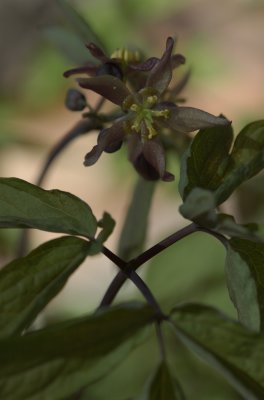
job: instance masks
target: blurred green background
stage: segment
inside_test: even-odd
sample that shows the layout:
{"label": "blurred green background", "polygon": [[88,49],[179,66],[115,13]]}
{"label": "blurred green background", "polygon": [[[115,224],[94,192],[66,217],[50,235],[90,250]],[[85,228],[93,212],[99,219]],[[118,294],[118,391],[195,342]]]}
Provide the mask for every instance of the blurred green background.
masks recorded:
{"label": "blurred green background", "polygon": [[[190,66],[192,73],[191,79],[184,93],[188,105],[202,109],[217,115],[222,113],[232,120],[237,132],[247,122],[263,118],[264,102],[264,4],[262,0],[147,0],[82,0],[70,2],[89,23],[111,54],[116,48],[127,46],[139,47],[146,54],[161,56],[168,35],[178,38],[176,51],[186,55],[188,66],[176,71],[176,78],[181,76]],[[82,40],[76,38],[73,26],[59,2],[51,0],[1,0],[0,7],[0,170],[1,176],[14,176],[34,182],[49,150],[80,118],[79,113],[72,113],[64,108],[64,97],[68,87],[75,87],[74,79],[66,80],[62,75],[65,70],[78,65],[89,56]],[[154,293],[165,308],[186,300],[206,302],[220,308],[231,316],[236,315],[225,288],[224,250],[215,239],[200,233],[187,238],[155,258],[142,272]],[[125,149],[109,158],[106,154],[93,168],[84,168],[82,162],[85,154],[96,141],[95,134],[77,139],[56,161],[45,182],[45,189],[56,188],[74,193],[89,203],[98,218],[106,209],[118,221],[115,232],[106,245],[115,250],[136,175],[126,158]],[[102,256],[88,260],[70,280],[66,288],[47,308],[38,321],[39,326],[66,316],[79,315],[91,310],[97,305],[115,272],[114,268]],[[237,395],[198,360],[188,355],[179,343],[169,346],[181,378],[190,400],[198,392],[200,399],[239,399]],[[123,400],[120,374],[127,375],[130,367],[133,371],[123,383],[133,395],[137,394],[150,371],[155,358],[153,338],[141,347],[103,384],[95,387],[87,393],[88,399],[101,400],[112,389],[112,400]],[[178,215],[179,199],[176,182],[169,184],[160,184],[154,199],[147,244],[151,245],[184,225],[185,221]],[[263,221],[263,177],[259,176],[240,189],[224,207],[224,212],[233,213],[242,222]],[[13,257],[19,237],[18,231],[0,231],[0,259],[2,266]],[[33,247],[55,235],[32,231],[29,245]],[[120,294],[119,300],[138,297],[137,292],[128,284]],[[178,176],[178,161],[169,160],[174,172]],[[97,96],[90,94],[89,101],[94,104]]]}

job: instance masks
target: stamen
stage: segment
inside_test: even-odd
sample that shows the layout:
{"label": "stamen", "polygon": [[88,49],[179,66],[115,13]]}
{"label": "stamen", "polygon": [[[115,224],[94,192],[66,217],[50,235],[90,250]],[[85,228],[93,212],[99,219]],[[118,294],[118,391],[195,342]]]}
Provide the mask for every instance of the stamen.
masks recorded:
{"label": "stamen", "polygon": [[134,112],[139,112],[140,110],[140,108],[138,104],[134,103],[130,106],[130,110]]}
{"label": "stamen", "polygon": [[150,139],[151,139],[158,134],[157,133],[157,132],[150,121],[146,120],[145,123],[146,121],[146,125],[148,130],[148,134],[147,138]]}
{"label": "stamen", "polygon": [[155,95],[151,96],[148,96],[146,100],[146,101],[147,106],[151,106],[150,107],[156,104],[158,99],[159,98]]}
{"label": "stamen", "polygon": [[170,112],[170,110],[166,109],[158,111],[156,110],[151,110],[151,113],[153,117],[164,117],[166,120],[169,116]]}

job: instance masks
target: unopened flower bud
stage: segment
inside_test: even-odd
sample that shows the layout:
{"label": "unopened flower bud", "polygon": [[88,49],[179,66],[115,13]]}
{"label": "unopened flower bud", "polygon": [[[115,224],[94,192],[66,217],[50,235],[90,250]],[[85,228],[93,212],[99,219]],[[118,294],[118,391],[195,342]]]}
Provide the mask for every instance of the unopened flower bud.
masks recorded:
{"label": "unopened flower bud", "polygon": [[86,106],[87,105],[85,96],[79,91],[75,89],[69,89],[66,95],[65,104],[68,109],[72,111],[82,111]]}
{"label": "unopened flower bud", "polygon": [[106,75],[111,75],[118,78],[118,79],[122,80],[123,76],[121,69],[115,64],[110,62],[109,62],[102,64],[98,69],[96,73],[97,76]]}

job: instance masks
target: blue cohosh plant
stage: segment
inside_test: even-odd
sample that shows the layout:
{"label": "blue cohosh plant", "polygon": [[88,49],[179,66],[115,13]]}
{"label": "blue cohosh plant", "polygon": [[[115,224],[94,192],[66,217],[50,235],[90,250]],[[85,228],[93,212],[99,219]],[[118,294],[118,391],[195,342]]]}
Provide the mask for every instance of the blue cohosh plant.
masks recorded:
{"label": "blue cohosh plant", "polygon": [[[212,115],[197,109],[178,105],[179,93],[187,81],[188,73],[174,86],[170,86],[174,69],[185,62],[185,58],[178,54],[173,55],[174,40],[168,37],[162,57],[145,58],[139,51],[118,50],[110,58],[96,43],[88,43],[87,47],[95,60],[89,60],[81,66],[66,72],[65,77],[84,74],[77,82],[85,90],[69,89],[66,100],[67,107],[74,111],[84,111],[80,120],[52,150],[35,185],[16,178],[0,178],[0,228],[31,228],[66,234],[43,244],[27,254],[22,254],[0,270],[0,397],[5,400],[128,399],[172,400],[205,398],[203,393],[197,393],[179,367],[175,368],[170,360],[183,352],[183,346],[217,369],[236,391],[229,391],[226,398],[264,399],[264,337],[264,239],[263,226],[254,224],[239,225],[232,216],[222,213],[220,207],[231,195],[239,185],[259,173],[264,168],[264,120],[250,123],[234,138],[232,125],[225,117]],[[171,310],[163,309],[148,286],[137,273],[138,268],[167,248],[187,236],[200,231],[210,234],[223,244],[226,251],[226,278],[228,292],[238,314],[238,320],[231,319],[218,310],[208,305],[191,302],[177,305]],[[129,158],[139,175],[118,245],[118,255],[103,245],[116,225],[107,212],[98,221],[88,204],[72,194],[58,190],[47,191],[40,187],[52,162],[73,139],[91,131],[97,131],[97,144],[85,155],[84,166],[94,165],[102,154],[116,152],[125,142]],[[29,330],[36,317],[65,284],[67,280],[86,258],[103,252],[120,270],[109,286],[98,308],[93,314],[63,322],[37,330]],[[143,251],[149,210],[155,187],[160,180],[171,182],[175,177],[165,169],[168,152],[180,160],[179,190],[182,200],[179,212],[191,223],[148,249]],[[132,381],[133,385],[119,385],[124,389],[118,392],[119,384],[102,394],[95,391],[98,386],[102,389],[108,376],[128,358],[133,349],[145,345],[156,335],[160,356],[158,360],[153,351],[147,356],[152,362],[150,376],[144,387],[135,382],[128,369],[126,379]],[[111,305],[126,279],[130,279],[145,298],[145,302],[133,302]],[[86,99],[91,90],[102,96],[94,108]],[[69,6],[64,5],[74,20],[85,26],[84,21]],[[116,107],[110,112],[103,112],[104,100],[112,102]],[[24,230],[22,252],[25,253],[26,234]],[[170,330],[170,340],[163,334]]]}

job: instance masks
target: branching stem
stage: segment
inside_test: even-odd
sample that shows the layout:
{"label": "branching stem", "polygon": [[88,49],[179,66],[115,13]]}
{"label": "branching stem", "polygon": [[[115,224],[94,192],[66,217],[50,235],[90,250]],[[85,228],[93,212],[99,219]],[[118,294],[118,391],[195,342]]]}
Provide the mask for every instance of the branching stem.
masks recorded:
{"label": "branching stem", "polygon": [[[169,236],[141,254],[127,263],[131,269],[135,270],[143,264],[154,257],[156,255],[181,239],[196,231],[197,230],[196,225],[193,223]],[[125,274],[121,271],[120,271],[113,280],[107,290],[100,304],[100,307],[106,306],[111,304],[122,286],[127,278]]]}
{"label": "branching stem", "polygon": [[[123,275],[124,275],[125,279],[129,278],[135,285],[146,299],[149,305],[153,307],[156,313],[157,320],[162,320],[167,318],[162,311],[158,303],[150,290],[143,280],[139,276],[134,270],[130,268],[128,264],[113,253],[107,248],[103,245],[102,253],[107,257],[121,269]],[[100,306],[101,307],[105,306],[102,303]]]}
{"label": "branching stem", "polygon": [[[218,239],[226,248],[227,244],[227,239],[222,235],[209,229],[200,226],[194,223],[192,223],[187,226],[174,233],[142,253],[137,257],[127,262],[121,261],[126,264],[126,268],[135,271],[142,265],[167,248],[178,241],[191,234],[198,231],[202,231],[211,235]],[[127,278],[127,276],[121,267],[121,271],[117,273],[117,274],[109,286],[101,302],[99,307],[104,307],[110,305],[125,282]]]}

